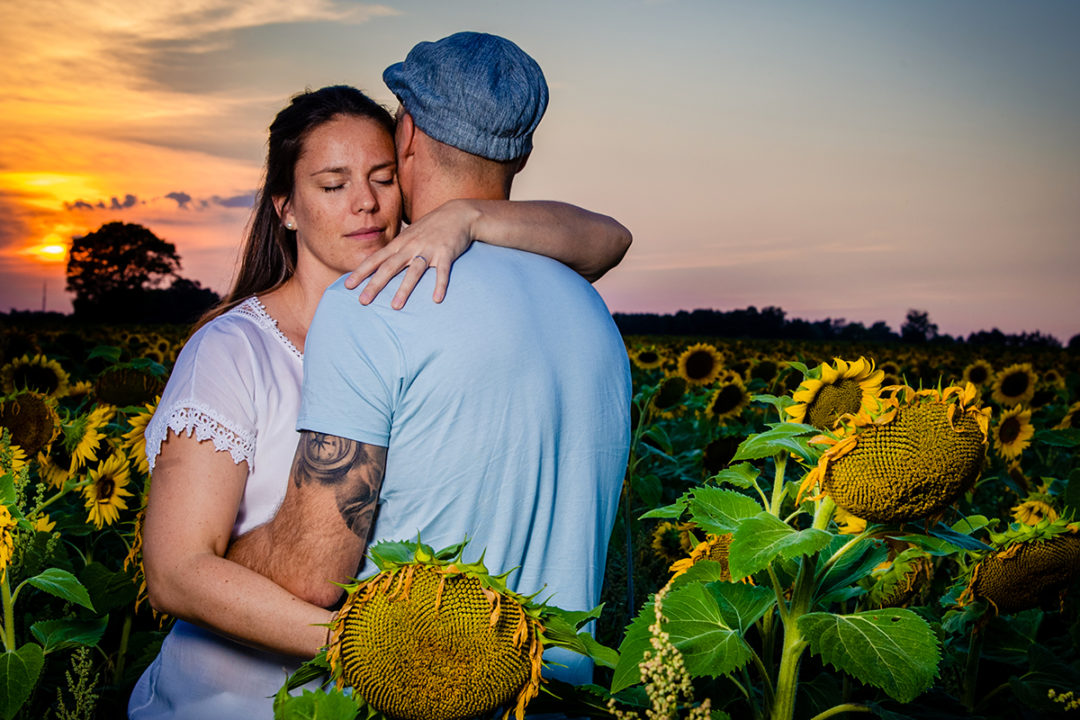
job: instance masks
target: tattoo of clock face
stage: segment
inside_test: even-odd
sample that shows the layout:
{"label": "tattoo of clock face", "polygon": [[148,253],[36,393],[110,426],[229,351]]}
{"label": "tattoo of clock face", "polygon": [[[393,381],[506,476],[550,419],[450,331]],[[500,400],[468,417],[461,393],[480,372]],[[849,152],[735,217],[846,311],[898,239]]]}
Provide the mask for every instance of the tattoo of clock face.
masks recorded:
{"label": "tattoo of clock face", "polygon": [[361,443],[341,437],[321,433],[303,432],[300,441],[300,452],[297,458],[298,472],[295,478],[298,484],[303,480],[312,479],[325,484],[334,485],[340,483],[354,466],[365,461],[365,453]]}

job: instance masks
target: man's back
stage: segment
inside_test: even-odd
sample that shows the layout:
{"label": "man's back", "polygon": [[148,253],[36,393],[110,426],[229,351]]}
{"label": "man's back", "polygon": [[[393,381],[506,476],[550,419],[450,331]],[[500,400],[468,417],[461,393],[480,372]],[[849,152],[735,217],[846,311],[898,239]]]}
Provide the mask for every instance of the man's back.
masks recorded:
{"label": "man's back", "polygon": [[[598,602],[607,545],[620,491],[629,443],[629,371],[623,343],[605,305],[588,283],[561,264],[540,256],[478,243],[455,264],[449,292],[441,305],[426,300],[435,273],[428,273],[405,310],[393,311],[385,300],[363,309],[339,281],[328,289],[307,337],[304,402],[298,426],[388,448],[386,470],[372,542],[417,538],[438,548],[470,538],[466,561],[485,553],[485,564],[495,573],[518,568],[509,578],[510,587],[528,595],[546,586],[540,597],[567,609],[589,609]],[[566,679],[582,679],[579,673],[562,673]]]}

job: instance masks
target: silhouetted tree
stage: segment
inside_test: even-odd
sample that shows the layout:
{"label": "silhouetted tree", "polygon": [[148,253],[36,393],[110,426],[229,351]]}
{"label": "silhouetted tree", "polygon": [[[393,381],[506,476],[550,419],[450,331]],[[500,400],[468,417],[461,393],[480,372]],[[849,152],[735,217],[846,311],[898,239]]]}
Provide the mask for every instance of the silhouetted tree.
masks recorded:
{"label": "silhouetted tree", "polygon": [[932,340],[937,336],[938,326],[930,321],[928,312],[913,309],[909,309],[905,320],[900,329],[901,338],[904,342],[915,343],[922,343]]}
{"label": "silhouetted tree", "polygon": [[85,236],[74,239],[67,264],[67,289],[76,294],[73,303],[75,315],[84,320],[103,322],[159,322],[186,323],[194,320],[218,300],[218,296],[195,281],[180,277],[178,273],[181,263],[174,244],[161,239],[144,226],[112,221]]}
{"label": "silhouetted tree", "polygon": [[79,304],[92,304],[105,296],[119,292],[142,290],[160,286],[164,280],[175,276],[180,267],[180,260],[174,244],[162,240],[142,225],[117,222],[111,222],[101,226],[98,230],[74,239],[70,252],[66,272],[68,290],[75,293],[75,302]]}

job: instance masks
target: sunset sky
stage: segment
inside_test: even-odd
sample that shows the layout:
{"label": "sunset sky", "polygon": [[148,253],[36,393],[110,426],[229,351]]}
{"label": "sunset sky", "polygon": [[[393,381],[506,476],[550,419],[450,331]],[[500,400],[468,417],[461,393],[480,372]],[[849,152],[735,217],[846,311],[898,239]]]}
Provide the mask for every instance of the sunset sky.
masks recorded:
{"label": "sunset sky", "polygon": [[468,29],[504,34],[536,58],[547,74],[552,98],[528,167],[515,184],[516,199],[560,198],[613,216],[634,231],[634,245],[624,262],[596,285],[613,311],[636,312],[779,305],[792,317],[887,323],[897,330],[908,308],[925,309],[945,333],[960,334],[997,327],[1006,332],[1041,330],[1067,341],[1080,327],[1080,2],[1041,0],[842,1],[594,0],[519,2],[491,0],[416,0],[375,5],[342,0],[49,0],[8,2],[0,31],[0,310],[42,308],[68,312],[63,271],[70,239],[114,220],[140,223],[177,245],[185,274],[221,292],[227,287],[262,166],[268,122],[294,92],[336,83],[354,84],[390,106],[380,72],[417,42]]}

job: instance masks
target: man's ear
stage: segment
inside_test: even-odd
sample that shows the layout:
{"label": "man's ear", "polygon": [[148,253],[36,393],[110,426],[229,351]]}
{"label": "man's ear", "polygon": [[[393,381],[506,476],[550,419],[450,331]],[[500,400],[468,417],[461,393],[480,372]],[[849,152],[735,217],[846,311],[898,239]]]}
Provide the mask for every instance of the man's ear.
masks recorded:
{"label": "man's ear", "polygon": [[395,144],[399,158],[405,158],[415,154],[415,149],[414,145],[416,132],[416,127],[413,119],[407,111],[402,111],[396,124],[395,133]]}

